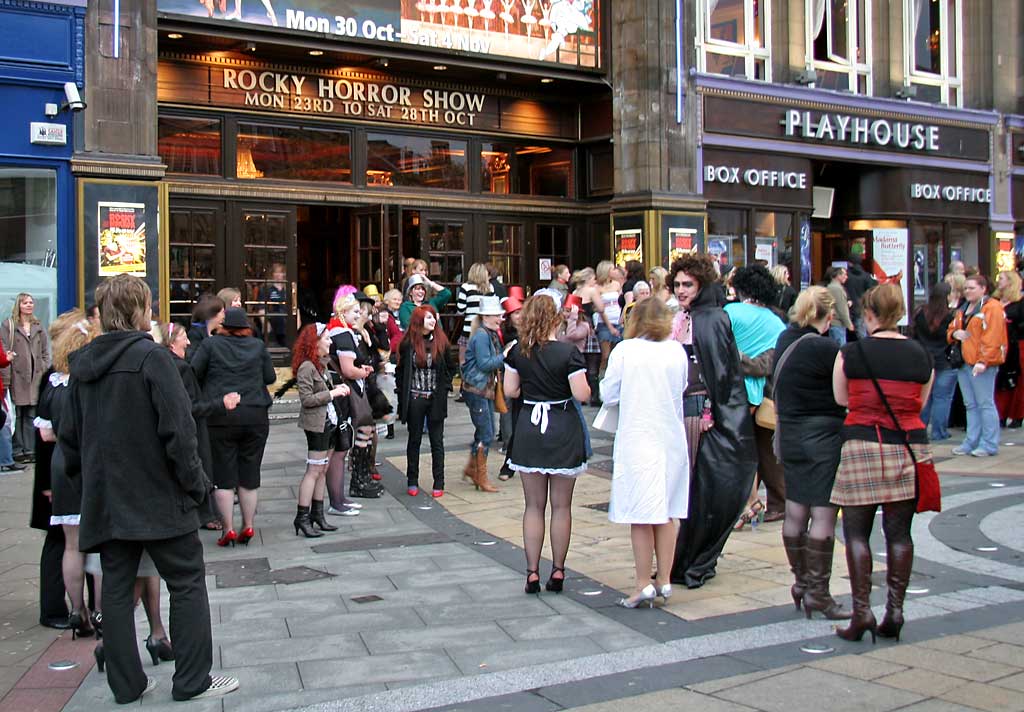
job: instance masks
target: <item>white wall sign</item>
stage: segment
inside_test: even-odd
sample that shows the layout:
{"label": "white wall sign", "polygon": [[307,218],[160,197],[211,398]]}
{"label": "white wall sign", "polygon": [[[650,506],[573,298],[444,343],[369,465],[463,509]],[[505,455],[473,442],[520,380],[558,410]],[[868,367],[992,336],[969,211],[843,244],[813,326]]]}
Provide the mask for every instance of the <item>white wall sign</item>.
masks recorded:
{"label": "white wall sign", "polygon": [[[908,281],[905,277],[908,257],[908,230],[903,228],[872,229],[872,244],[873,276],[881,283],[890,283],[897,284],[903,292],[905,306],[910,304],[908,289]],[[909,323],[906,314],[897,324],[904,327]]]}
{"label": "white wall sign", "polygon": [[552,260],[549,258],[539,258],[539,280],[552,280]]}
{"label": "white wall sign", "polygon": [[30,122],[30,141],[32,144],[51,145],[58,145],[62,146],[67,144],[67,126],[60,124],[41,122]]}
{"label": "white wall sign", "polygon": [[910,195],[912,199],[941,200],[949,202],[991,203],[992,189],[967,186],[913,183],[910,187]]}
{"label": "white wall sign", "polygon": [[939,126],[854,116],[842,114],[819,113],[816,119],[811,112],[792,109],[786,111],[780,123],[783,127],[785,136],[825,141],[867,145],[872,144],[883,147],[891,145],[921,151],[939,151]]}
{"label": "white wall sign", "polygon": [[807,174],[802,172],[750,168],[741,172],[740,166],[724,166],[704,165],[704,181],[708,183],[737,184],[742,181],[748,186],[805,190],[807,186]]}

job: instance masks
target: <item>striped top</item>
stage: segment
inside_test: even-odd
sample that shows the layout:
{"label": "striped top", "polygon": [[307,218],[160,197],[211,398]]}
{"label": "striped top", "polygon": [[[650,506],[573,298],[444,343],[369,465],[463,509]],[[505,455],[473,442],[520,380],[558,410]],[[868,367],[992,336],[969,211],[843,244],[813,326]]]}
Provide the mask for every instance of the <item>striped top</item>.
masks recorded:
{"label": "striped top", "polygon": [[480,307],[481,298],[486,295],[480,292],[479,287],[475,284],[467,282],[461,285],[457,292],[456,308],[459,313],[466,315],[463,324],[462,335],[468,338],[470,334],[473,317],[477,315]]}

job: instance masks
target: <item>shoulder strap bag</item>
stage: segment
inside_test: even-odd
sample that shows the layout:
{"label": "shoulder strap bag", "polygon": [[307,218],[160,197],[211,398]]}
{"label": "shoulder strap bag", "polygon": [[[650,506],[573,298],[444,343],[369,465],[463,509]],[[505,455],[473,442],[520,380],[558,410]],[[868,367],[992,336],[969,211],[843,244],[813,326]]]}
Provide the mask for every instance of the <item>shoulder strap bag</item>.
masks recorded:
{"label": "shoulder strap bag", "polygon": [[893,422],[895,430],[903,434],[907,450],[915,466],[916,480],[916,512],[923,512],[930,511],[941,512],[941,489],[938,475],[932,460],[919,461],[916,456],[909,440],[909,436],[900,424],[871,368],[863,347],[863,341],[857,340],[857,346],[865,367],[881,401]]}
{"label": "shoulder strap bag", "polygon": [[[781,462],[781,448],[777,412],[774,399],[765,398],[755,413],[755,419],[761,427],[774,429],[772,440],[772,450],[777,461]],[[798,344],[806,339],[819,335],[815,333],[809,333],[801,336],[784,350],[776,363],[772,373],[773,395],[777,399],[778,376],[783,366]],[[757,420],[762,408],[766,408],[766,403],[770,403],[771,414],[770,425],[766,424],[768,420],[763,416],[761,421]]]}

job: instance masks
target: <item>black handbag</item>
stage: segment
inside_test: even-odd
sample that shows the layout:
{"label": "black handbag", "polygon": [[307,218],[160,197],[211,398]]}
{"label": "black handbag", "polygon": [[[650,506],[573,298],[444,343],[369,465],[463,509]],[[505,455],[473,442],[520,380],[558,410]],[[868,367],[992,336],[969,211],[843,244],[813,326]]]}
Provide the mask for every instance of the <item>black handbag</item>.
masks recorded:
{"label": "black handbag", "polygon": [[945,357],[951,369],[955,370],[960,368],[965,364],[962,353],[962,343],[957,340],[947,346],[945,350]]}

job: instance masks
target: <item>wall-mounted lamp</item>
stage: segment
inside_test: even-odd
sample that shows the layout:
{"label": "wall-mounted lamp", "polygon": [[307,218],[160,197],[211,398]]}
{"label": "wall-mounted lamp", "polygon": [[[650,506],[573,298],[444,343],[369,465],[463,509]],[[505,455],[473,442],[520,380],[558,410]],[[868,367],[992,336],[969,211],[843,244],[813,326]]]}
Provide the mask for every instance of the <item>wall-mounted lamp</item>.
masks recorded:
{"label": "wall-mounted lamp", "polygon": [[817,83],[818,79],[815,69],[811,68],[806,68],[805,70],[796,74],[794,80],[796,84],[806,86]]}

